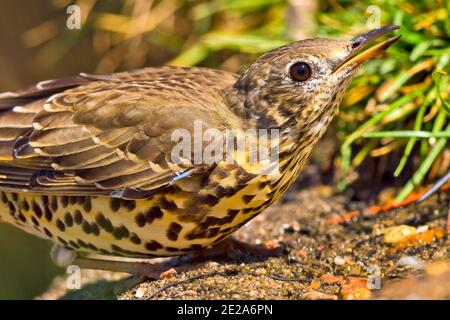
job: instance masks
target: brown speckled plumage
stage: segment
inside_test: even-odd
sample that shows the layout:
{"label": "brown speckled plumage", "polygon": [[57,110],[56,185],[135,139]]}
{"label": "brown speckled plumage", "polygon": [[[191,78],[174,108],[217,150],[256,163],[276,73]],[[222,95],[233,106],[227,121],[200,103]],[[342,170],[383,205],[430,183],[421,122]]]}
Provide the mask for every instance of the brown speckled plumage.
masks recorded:
{"label": "brown speckled plumage", "polygon": [[[255,61],[241,77],[227,72],[202,68],[160,67],[100,76],[83,74],[70,78],[43,82],[20,91],[0,94],[0,219],[17,225],[30,232],[75,250],[127,256],[153,256],[176,255],[202,248],[221,241],[278,199],[297,177],[313,146],[322,135],[337,111],[340,100],[359,63],[349,59],[353,52],[369,41],[360,37],[350,41],[306,40],[273,50]],[[170,154],[176,143],[170,137],[175,129],[185,129],[193,134],[194,121],[202,121],[204,129],[214,128],[222,132],[228,129],[280,129],[280,172],[275,175],[264,174],[254,165],[221,162],[213,164],[174,163]],[[308,63],[313,73],[307,81],[296,82],[289,78],[288,68],[299,60]],[[379,31],[377,36],[391,30]],[[188,172],[182,179],[179,174]]]}

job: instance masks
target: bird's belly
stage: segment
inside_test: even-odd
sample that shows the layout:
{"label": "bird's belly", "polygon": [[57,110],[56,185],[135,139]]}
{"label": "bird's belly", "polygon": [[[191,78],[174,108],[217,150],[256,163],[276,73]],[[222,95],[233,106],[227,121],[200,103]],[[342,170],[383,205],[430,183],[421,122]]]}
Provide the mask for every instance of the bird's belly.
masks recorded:
{"label": "bird's belly", "polygon": [[107,197],[81,196],[47,196],[21,193],[1,192],[0,211],[0,220],[16,225],[28,232],[75,250],[105,254],[134,257],[163,256],[178,255],[205,247],[218,242],[225,238],[272,203],[274,199],[268,195],[270,188],[257,188],[257,183],[247,185],[232,196],[221,198],[219,202],[203,205],[201,215],[187,214],[190,210],[196,211],[195,207],[183,207],[183,194],[174,193],[143,200],[125,200]]}

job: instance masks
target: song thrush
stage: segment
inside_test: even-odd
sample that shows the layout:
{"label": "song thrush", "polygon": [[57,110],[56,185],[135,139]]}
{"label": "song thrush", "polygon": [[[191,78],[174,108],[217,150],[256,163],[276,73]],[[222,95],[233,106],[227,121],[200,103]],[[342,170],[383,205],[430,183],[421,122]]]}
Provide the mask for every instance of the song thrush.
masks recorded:
{"label": "song thrush", "polygon": [[[0,95],[0,220],[16,225],[28,232],[50,240],[67,250],[132,257],[146,257],[179,255],[217,244],[273,203],[284,193],[297,177],[308,156],[338,110],[339,103],[350,81],[361,64],[383,51],[400,37],[393,37],[362,52],[357,53],[373,40],[399,27],[386,25],[348,41],[320,39],[304,40],[275,49],[261,56],[241,76],[222,71],[196,67],[170,67],[149,68],[107,75],[81,74],[75,77],[45,81],[16,92],[7,92]],[[258,166],[243,163],[219,161],[213,163],[175,162],[171,154],[177,142],[171,138],[175,129],[193,134],[195,121],[200,121],[205,128],[214,128],[221,132],[231,129],[279,129],[279,165],[277,174],[258,171]],[[205,146],[191,153],[204,151]]]}

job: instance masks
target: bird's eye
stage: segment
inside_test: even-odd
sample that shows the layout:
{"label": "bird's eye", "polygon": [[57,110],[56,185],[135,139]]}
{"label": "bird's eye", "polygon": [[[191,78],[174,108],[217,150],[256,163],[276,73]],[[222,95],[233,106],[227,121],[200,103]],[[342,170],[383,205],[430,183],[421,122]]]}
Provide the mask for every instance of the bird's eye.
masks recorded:
{"label": "bird's eye", "polygon": [[311,68],[307,63],[303,62],[297,62],[290,66],[289,73],[290,77],[295,81],[302,82],[300,81],[305,81],[310,78],[312,73]]}

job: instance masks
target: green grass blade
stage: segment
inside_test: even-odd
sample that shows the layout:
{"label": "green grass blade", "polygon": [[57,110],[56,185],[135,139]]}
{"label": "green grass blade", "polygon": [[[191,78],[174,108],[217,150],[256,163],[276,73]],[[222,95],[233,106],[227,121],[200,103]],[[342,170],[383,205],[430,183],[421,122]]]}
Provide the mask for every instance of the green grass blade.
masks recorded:
{"label": "green grass blade", "polygon": [[351,160],[351,144],[357,139],[361,137],[365,134],[367,130],[379,123],[384,117],[398,108],[409,102],[414,98],[424,93],[421,89],[406,96],[404,96],[392,103],[384,110],[365,122],[360,126],[346,138],[341,148],[342,163],[342,167],[345,171],[349,168]]}
{"label": "green grass blade", "polygon": [[[411,137],[408,141],[401,159],[394,173],[394,176],[397,177],[400,175],[404,168],[417,140],[417,138],[413,137]],[[428,94],[427,97],[424,102],[419,109],[417,115],[415,119],[414,127],[414,131],[419,131],[421,128],[424,115],[427,108],[430,103],[430,99],[426,99],[430,96]]]}
{"label": "green grass blade", "polygon": [[[395,202],[399,202],[404,200],[414,189],[416,186],[420,185],[424,178],[436,159],[445,147],[447,143],[447,138],[442,138],[438,140],[413,176],[402,189],[399,193],[395,199]],[[450,132],[450,123],[445,130],[446,132]]]}
{"label": "green grass blade", "polygon": [[400,130],[398,131],[385,131],[371,132],[364,134],[363,138],[414,138],[419,139],[440,138],[450,138],[450,132],[432,132],[426,131],[404,130]]}
{"label": "green grass blade", "polygon": [[440,70],[433,72],[432,76],[437,88],[437,91],[439,99],[440,99],[442,108],[449,114],[450,114],[450,103],[446,101],[443,97],[441,93],[441,83],[442,77],[447,76],[448,76],[447,73],[441,70]]}

